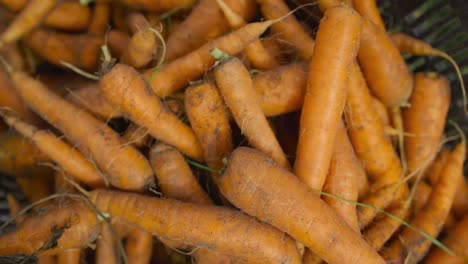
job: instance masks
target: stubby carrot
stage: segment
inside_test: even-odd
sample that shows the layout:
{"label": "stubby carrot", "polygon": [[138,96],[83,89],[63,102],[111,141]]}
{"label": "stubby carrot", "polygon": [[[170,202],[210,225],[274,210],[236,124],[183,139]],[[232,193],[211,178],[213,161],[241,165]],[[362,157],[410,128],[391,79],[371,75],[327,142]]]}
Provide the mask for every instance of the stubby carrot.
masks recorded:
{"label": "stubby carrot", "polygon": [[375,0],[352,0],[353,6],[360,15],[369,19],[381,29],[381,30],[386,31],[386,29],[385,24],[380,14],[380,12],[377,5],[377,1]]}
{"label": "stubby carrot", "polygon": [[265,153],[282,166],[286,168],[290,168],[289,162],[286,157],[269,124],[260,106],[257,102],[255,91],[248,71],[239,59],[233,57],[221,62],[216,68],[214,72],[216,81],[219,91],[233,116],[237,124],[251,145]]}
{"label": "stubby carrot", "polygon": [[87,85],[75,90],[70,91],[66,97],[67,100],[87,110],[92,113],[96,116],[102,119],[106,120],[123,116],[123,113],[117,109],[106,100],[103,95],[98,83],[92,83],[94,84]]}
{"label": "stubby carrot", "polygon": [[16,18],[0,36],[0,48],[6,43],[14,42],[18,40],[27,33],[31,30],[39,25],[56,5],[57,5],[58,1],[56,0],[31,0]]}
{"label": "stubby carrot", "polygon": [[[350,67],[354,63],[359,43],[359,39],[361,28],[361,18],[351,7],[341,7],[331,8],[327,10],[319,26],[314,53],[311,59],[304,102],[301,112],[298,147],[294,167],[294,171],[298,178],[313,189],[321,190],[325,181],[332,154],[335,136],[345,105]],[[329,71],[318,73],[327,67]],[[323,114],[326,105],[327,113]]]}
{"label": "stubby carrot", "polygon": [[[187,54],[203,45],[209,41],[221,35],[229,30],[229,25],[215,0],[201,0],[192,10],[190,14],[175,31],[171,34],[167,40],[167,48],[166,61],[169,62],[177,58]],[[225,0],[226,4],[235,12],[239,14],[248,21],[250,19],[255,15],[256,7],[254,0],[241,1],[233,0]]]}
{"label": "stubby carrot", "polygon": [[93,10],[92,17],[88,27],[87,32],[89,34],[100,36],[101,36],[108,30],[110,17],[110,3],[104,3],[106,2],[101,3],[97,2],[99,3],[95,3]]}
{"label": "stubby carrot", "polygon": [[[442,228],[445,221],[450,211],[458,184],[462,179],[463,163],[465,159],[466,152],[465,139],[455,147],[455,148],[450,154],[447,163],[442,171],[438,181],[434,187],[430,197],[425,206],[410,222],[411,225],[420,229],[433,237],[437,237]],[[393,241],[383,252],[383,257],[388,261],[395,263],[416,263],[422,259],[429,249],[431,242],[419,233],[407,227],[400,233],[399,238]]]}
{"label": "stubby carrot", "polygon": [[[417,73],[414,78],[414,89],[409,102],[412,106],[403,110],[404,131],[413,135],[405,139],[405,154],[408,167],[408,174],[418,171],[422,174],[435,158],[440,147],[450,103],[450,85],[447,79],[435,73]],[[414,182],[415,177],[412,177],[412,182]]]}
{"label": "stubby carrot", "polygon": [[[314,41],[311,37],[297,20],[294,16],[289,16],[284,19],[280,21],[272,26],[272,30],[276,33],[280,35],[279,37],[291,43],[298,51],[299,56],[303,59],[310,59],[314,51]],[[285,15],[290,11],[286,3],[282,0],[259,0],[257,1],[260,5],[261,11],[263,15],[266,19],[276,19],[281,17]]]}
{"label": "stubby carrot", "polygon": [[[189,203],[184,203],[169,199],[161,199],[129,193],[98,190],[90,193],[90,198],[100,211],[108,212],[111,216],[118,217],[133,225],[136,225],[154,235],[177,240],[201,248],[207,248],[249,261],[265,263],[301,263],[299,253],[293,240],[287,235],[268,225],[260,223],[248,216],[238,211],[222,207],[201,205]],[[242,239],[232,239],[237,236],[242,236]]]}
{"label": "stubby carrot", "polygon": [[126,50],[123,54],[121,58],[120,62],[132,66],[136,68],[141,68],[147,65],[153,58],[156,52],[157,47],[157,43],[154,32],[153,32],[148,23],[142,14],[139,14],[137,19],[144,20],[140,23],[144,25],[135,26],[129,28],[133,28],[133,35],[129,42]]}
{"label": "stubby carrot", "polygon": [[39,82],[26,74],[21,72],[15,72],[10,75],[14,83],[23,100],[37,113],[54,126],[61,130],[68,139],[72,142],[87,156],[91,157],[102,171],[107,175],[110,183],[117,187],[128,190],[143,190],[145,187],[153,185],[153,175],[150,165],[143,155],[131,146],[123,145],[126,142],[115,132],[103,122],[100,121],[85,111],[61,98],[57,95],[50,91]]}
{"label": "stubby carrot", "polygon": [[[249,214],[278,228],[287,233],[310,249],[319,256],[329,263],[341,263],[345,259],[350,263],[384,263],[382,258],[346,223],[344,219],[340,216],[307,186],[299,181],[294,175],[275,163],[267,156],[256,150],[244,147],[240,147],[234,151],[227,167],[218,185],[223,195],[237,207]],[[353,245],[352,251],[349,246]]]}
{"label": "stubby carrot", "polygon": [[149,133],[154,137],[162,141],[174,146],[187,155],[195,159],[200,160],[204,159],[201,147],[193,131],[173,114],[165,108],[160,99],[154,95],[143,78],[134,68],[121,64],[116,64],[113,69],[101,78],[100,83],[100,87],[108,101],[116,106],[131,119],[136,124],[147,128]]}
{"label": "stubby carrot", "polygon": [[207,71],[205,70],[215,64],[215,60],[209,52],[216,48],[225,52],[230,55],[234,55],[241,51],[249,44],[254,41],[270,26],[276,22],[275,20],[269,20],[264,22],[257,22],[248,24],[228,34],[211,41],[199,48],[184,56],[177,59],[162,67],[157,69],[153,68],[145,71],[144,74],[145,79],[149,81],[154,92],[160,97],[164,97],[184,87],[188,82],[193,81],[202,76]]}
{"label": "stubby carrot", "polygon": [[20,133],[26,138],[32,141],[35,146],[50,157],[53,160],[67,173],[73,177],[93,187],[102,187],[104,183],[104,175],[97,170],[94,164],[87,160],[79,151],[63,141],[50,132],[45,130],[40,130],[36,127],[22,121],[13,115],[0,111],[0,115],[6,123],[12,127]]}

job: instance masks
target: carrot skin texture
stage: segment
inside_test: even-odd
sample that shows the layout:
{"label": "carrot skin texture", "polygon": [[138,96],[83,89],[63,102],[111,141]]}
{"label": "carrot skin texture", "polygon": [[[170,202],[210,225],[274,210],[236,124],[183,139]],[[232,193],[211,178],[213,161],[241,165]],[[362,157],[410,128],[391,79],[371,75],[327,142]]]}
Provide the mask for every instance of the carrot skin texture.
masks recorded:
{"label": "carrot skin texture", "polygon": [[102,263],[119,264],[117,250],[116,252],[117,246],[115,240],[115,238],[112,233],[108,223],[104,222],[100,224],[100,236],[97,239],[96,244],[95,263]]}
{"label": "carrot skin texture", "polygon": [[219,91],[232,114],[237,124],[252,146],[265,153],[282,166],[286,168],[290,168],[289,163],[267,120],[262,111],[260,106],[257,102],[255,91],[248,71],[239,59],[232,57],[220,64],[214,71],[216,81]]}
{"label": "carrot skin texture", "polygon": [[353,6],[358,13],[362,16],[367,18],[380,28],[381,30],[386,31],[385,23],[384,23],[377,5],[377,1],[375,0],[352,0]]}
{"label": "carrot skin texture", "polygon": [[70,141],[76,144],[79,149],[83,152],[85,156],[90,155],[100,168],[107,176],[111,184],[117,187],[128,190],[142,190],[146,187],[154,184],[153,174],[149,163],[141,153],[131,146],[124,146],[124,140],[119,137],[120,136],[104,123],[95,118],[90,114],[73,105],[50,91],[39,82],[22,72],[17,72],[12,74],[12,79],[16,85],[17,90],[32,109],[54,126],[61,130]]}
{"label": "carrot skin texture", "polygon": [[[441,173],[438,182],[433,188],[430,198],[425,206],[411,221],[411,225],[417,227],[433,237],[437,237],[442,228],[445,221],[450,212],[451,208],[458,184],[462,179],[463,163],[465,159],[466,151],[466,143],[462,140],[450,154],[448,161]],[[383,251],[383,257],[387,260],[396,263],[416,263],[423,258],[431,246],[431,242],[425,238],[419,233],[409,228],[405,228],[400,235],[401,240],[397,239],[390,244],[387,249]]]}
{"label": "carrot skin texture", "polygon": [[[311,188],[321,190],[325,181],[332,154],[335,136],[345,105],[347,90],[349,70],[354,61],[359,45],[359,38],[361,27],[361,20],[359,15],[349,7],[338,7],[328,9],[321,21],[317,35],[314,53],[311,59],[304,102],[301,112],[298,146],[295,159],[294,171],[298,178]],[[325,68],[331,68],[326,72],[317,74]],[[327,106],[327,113],[323,112],[324,106]]]}
{"label": "carrot skin texture", "polygon": [[91,12],[89,7],[82,5],[76,1],[65,1],[58,4],[56,8],[54,8],[44,20],[44,25],[50,27],[62,30],[74,32],[85,30],[88,26],[91,19]]}
{"label": "carrot skin texture", "polygon": [[154,68],[146,70],[144,73],[145,80],[149,81],[151,77],[153,77],[150,84],[154,92],[160,97],[164,97],[184,87],[188,82],[196,80],[205,73],[207,68],[211,67],[215,63],[215,59],[211,56],[210,51],[216,47],[230,55],[234,55],[241,51],[249,44],[254,41],[271,25],[271,21],[251,23],[244,26],[235,31],[211,41],[190,53],[171,62],[157,71],[156,74]]}
{"label": "carrot skin texture", "polygon": [[89,25],[87,31],[88,34],[100,36],[104,35],[107,31],[110,18],[110,3],[95,3],[91,20],[90,19]]}
{"label": "carrot skin texture", "polygon": [[159,98],[153,94],[148,85],[139,73],[134,68],[121,64],[116,64],[113,69],[101,78],[100,83],[100,87],[106,98],[110,103],[115,105],[138,125],[147,128],[149,133],[154,137],[162,141],[174,146],[187,155],[198,160],[203,160],[203,153],[200,144],[192,130],[167,109],[164,106]]}
{"label": "carrot skin texture", "polygon": [[[240,212],[222,207],[184,203],[169,199],[161,199],[134,194],[101,190],[91,191],[90,200],[102,211],[107,212],[113,216],[124,220],[130,224],[145,230],[157,236],[182,241],[189,245],[212,249],[233,256],[237,256],[248,261],[259,261],[263,263],[301,263],[300,257],[293,240],[285,234],[270,226],[258,222]],[[231,239],[240,233],[250,234],[241,240]],[[225,234],[221,237],[214,234]]]}
{"label": "carrot skin texture", "polygon": [[[287,233],[310,249],[329,263],[341,263],[344,258],[350,263],[384,263],[382,259],[338,214],[323,201],[308,187],[302,183],[291,173],[276,164],[267,156],[253,149],[240,147],[233,151],[229,164],[218,185],[224,196],[236,206],[245,212],[274,226]],[[354,247],[353,251],[348,250],[350,244]],[[313,228],[320,225],[320,229]]]}
{"label": "carrot skin texture", "polygon": [[358,53],[358,57],[359,63],[365,76],[370,88],[375,96],[383,102],[388,108],[399,107],[405,104],[409,98],[412,92],[413,83],[413,79],[408,68],[399,51],[385,31],[383,31],[369,19],[363,18],[362,30],[360,46]]}
{"label": "carrot skin texture", "polygon": [[80,262],[81,249],[77,249],[79,250],[69,250],[62,252],[61,253],[57,255],[57,264],[79,264]]}

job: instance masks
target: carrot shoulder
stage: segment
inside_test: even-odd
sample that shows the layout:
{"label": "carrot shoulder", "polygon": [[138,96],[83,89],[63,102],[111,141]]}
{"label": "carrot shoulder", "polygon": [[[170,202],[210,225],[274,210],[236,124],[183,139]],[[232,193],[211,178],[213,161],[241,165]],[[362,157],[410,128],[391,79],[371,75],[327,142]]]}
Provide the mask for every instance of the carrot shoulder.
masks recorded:
{"label": "carrot shoulder", "polygon": [[361,27],[361,20],[359,15],[350,7],[337,7],[328,9],[319,26],[314,53],[311,59],[304,103],[302,108],[299,132],[299,138],[294,171],[297,176],[311,188],[321,190],[325,181],[333,150],[333,146],[337,129],[342,116],[345,104],[350,67],[354,61],[359,44],[359,38]]}

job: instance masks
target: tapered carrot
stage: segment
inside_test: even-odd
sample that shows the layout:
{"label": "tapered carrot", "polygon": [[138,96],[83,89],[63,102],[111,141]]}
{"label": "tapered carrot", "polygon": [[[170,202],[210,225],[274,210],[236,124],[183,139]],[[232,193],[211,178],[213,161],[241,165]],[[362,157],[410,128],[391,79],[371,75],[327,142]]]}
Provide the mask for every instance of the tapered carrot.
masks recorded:
{"label": "tapered carrot", "polygon": [[[324,192],[328,193],[347,200],[356,202],[358,198],[357,177],[364,177],[359,175],[366,174],[355,155],[344,126],[343,122],[340,122],[334,143],[333,156],[324,186]],[[324,201],[340,215],[356,232],[360,232],[355,204],[337,199],[334,197],[327,196],[323,197]]]}
{"label": "tapered carrot", "polygon": [[[153,58],[156,52],[157,47],[157,43],[154,32],[153,32],[148,23],[142,14],[140,14],[138,19],[143,20],[140,26],[134,27],[133,33],[134,33],[128,44],[126,51],[123,54],[121,58],[121,62],[136,68],[141,68],[147,65]],[[136,28],[141,26],[141,28]]]}
{"label": "tapered carrot", "polygon": [[216,81],[219,91],[232,114],[237,124],[251,145],[269,156],[280,165],[286,168],[290,168],[289,162],[286,157],[273,132],[269,126],[266,118],[260,106],[257,102],[255,91],[250,77],[248,71],[239,59],[232,57],[220,63],[214,72]]}
{"label": "tapered carrot", "polygon": [[468,256],[468,215],[465,215],[461,221],[456,224],[449,232],[449,233],[442,241],[442,243],[453,251],[456,255],[450,255],[446,252],[439,248],[434,248],[429,254],[424,263],[429,264],[462,264],[467,262]]}
{"label": "tapered carrot", "polygon": [[202,160],[203,156],[201,147],[193,131],[173,114],[165,108],[159,98],[151,92],[148,85],[135,69],[123,64],[117,64],[111,71],[101,78],[100,82],[100,86],[107,100],[116,106],[124,113],[131,118],[134,123],[147,128],[149,133],[154,137],[162,141],[174,146],[187,155],[198,160]]}
{"label": "tapered carrot", "polygon": [[[201,0],[193,9],[189,16],[184,21],[169,37],[167,40],[167,48],[166,61],[170,62],[175,59],[187,54],[192,51],[200,47],[209,41],[220,36],[229,30],[229,25],[217,4],[215,0]],[[247,21],[255,15],[256,7],[254,0],[241,1],[229,0],[225,0],[226,4],[235,12],[239,14]]]}
{"label": "tapered carrot", "polygon": [[446,163],[449,156],[449,152],[447,148],[442,148],[439,152],[437,156],[431,166],[426,172],[426,176],[428,180],[431,185],[435,185],[437,182],[439,178],[440,174]]}
{"label": "tapered carrot", "polygon": [[95,118],[90,114],[82,110],[51,92],[39,82],[22,72],[13,72],[11,77],[23,99],[33,110],[39,114],[50,123],[62,131],[67,138],[72,142],[87,156],[92,157],[98,166],[108,177],[110,183],[115,186],[123,189],[132,190],[142,190],[147,186],[153,185],[153,174],[147,160],[137,150],[130,146],[122,145],[124,142],[119,135],[104,123]]}
{"label": "tapered carrot", "polygon": [[108,223],[104,222],[100,224],[100,233],[97,238],[96,245],[96,252],[95,263],[104,263],[115,264],[119,263],[119,258],[117,250],[116,237],[112,232],[110,227]]}
{"label": "tapered carrot", "polygon": [[9,26],[0,36],[0,49],[4,43],[8,43],[15,42],[31,30],[39,25],[56,5],[57,5],[58,1],[56,0],[31,0],[21,12]]}
{"label": "tapered carrot", "polygon": [[36,252],[48,241],[52,239],[57,239],[57,243],[52,244],[52,248],[42,253],[43,254],[53,255],[66,249],[81,248],[87,245],[96,238],[99,230],[98,220],[94,212],[90,210],[83,201],[69,201],[64,204],[57,203],[56,205],[48,207],[46,212],[27,217],[16,229],[4,234],[0,236],[0,255],[10,255],[17,254],[30,255]]}
{"label": "tapered carrot", "polygon": [[57,255],[57,264],[79,264],[80,262],[81,249],[71,249],[73,250],[68,250],[60,253],[60,254]]}
{"label": "tapered carrot", "polygon": [[271,70],[262,72],[252,77],[253,85],[257,93],[257,97],[263,111],[266,116],[273,116],[280,115],[298,110],[302,107],[306,87],[308,66],[304,61],[299,63],[294,63],[271,69]]}
{"label": "tapered carrot", "polygon": [[[314,51],[314,41],[308,33],[304,29],[294,16],[289,16],[284,19],[273,25],[272,26],[272,30],[276,33],[280,34],[280,38],[285,40],[293,44],[293,45],[298,51],[299,56],[303,59],[310,59]],[[261,11],[263,15],[266,19],[276,19],[281,17],[285,15],[290,11],[286,3],[282,0],[259,0],[257,1],[260,5]]]}
{"label": "tapered carrot", "polygon": [[377,1],[375,0],[352,0],[353,6],[360,15],[369,19],[381,29],[381,30],[386,31],[385,23],[384,23],[377,5]]}
{"label": "tapered carrot", "polygon": [[98,65],[100,48],[104,41],[100,38],[95,36],[84,34],[73,35],[51,31],[44,29],[36,29],[29,33],[25,38],[25,43],[35,52],[41,57],[45,59],[49,62],[58,66],[62,66],[61,62],[67,62],[77,67],[88,71],[92,71],[96,70]]}
{"label": "tapered carrot", "polygon": [[86,109],[92,113],[96,116],[102,119],[107,120],[112,118],[121,117],[123,114],[106,100],[103,95],[98,83],[94,83],[83,87],[69,92],[69,93],[65,98],[70,101],[76,105]]}
{"label": "tapered carrot", "polygon": [[[294,175],[275,163],[267,156],[256,150],[244,147],[240,147],[234,151],[227,167],[218,185],[223,195],[237,207],[241,208],[245,212],[280,229],[287,233],[310,249],[329,263],[341,263],[345,259],[350,263],[384,263],[378,254],[346,223],[344,219],[340,216],[304,184],[299,181]],[[353,250],[349,250],[349,245],[353,245]]]}
{"label": "tapered carrot", "polygon": [[380,100],[373,96],[371,96],[371,103],[381,122],[384,126],[390,126],[390,121],[391,119],[387,108],[386,107]]}
{"label": "tapered carrot", "polygon": [[[407,190],[405,185],[398,189],[398,196],[394,196],[396,184],[402,179],[402,170],[399,159],[390,141],[385,135],[384,128],[375,110],[372,106],[372,100],[364,78],[359,67],[355,62],[351,68],[346,105],[347,110],[345,112],[349,136],[357,156],[362,163],[372,184],[371,187],[372,192],[362,199],[361,202],[372,205],[380,209],[387,207],[394,199],[404,194]],[[358,212],[360,220],[361,228],[370,223],[377,213],[377,211],[372,209],[359,207]]]}
{"label": "tapered carrot", "polygon": [[160,97],[164,97],[184,87],[188,82],[193,81],[202,76],[208,67],[214,66],[215,60],[209,52],[216,48],[225,52],[230,55],[234,55],[241,51],[249,44],[254,41],[270,26],[277,20],[269,20],[264,22],[257,22],[248,24],[228,34],[211,41],[190,53],[173,61],[159,69],[152,68],[144,72],[145,79],[149,81],[154,92]]}
{"label": "tapered carrot", "polygon": [[[161,199],[129,193],[116,192],[101,190],[91,192],[90,198],[99,210],[124,220],[132,225],[136,225],[154,235],[177,240],[201,248],[210,248],[216,251],[241,258],[247,261],[266,263],[301,263],[300,257],[293,240],[288,236],[272,227],[258,222],[250,217],[234,210],[221,207],[184,203],[169,199]],[[247,234],[241,239],[231,239],[241,234]]]}
{"label": "tapered carrot", "polygon": [[[417,73],[414,78],[414,89],[409,102],[412,106],[403,110],[404,131],[413,135],[405,139],[405,154],[408,167],[408,174],[419,171],[421,174],[430,165],[431,161],[435,158],[440,146],[450,103],[450,88],[449,81],[443,77],[439,76],[435,73]],[[413,183],[416,177],[412,177]]]}
{"label": "tapered carrot", "polygon": [[[244,50],[244,52],[248,60],[251,64],[253,68],[260,69],[269,69],[274,67],[278,65],[278,64],[273,56],[269,54],[267,50],[263,46],[260,40],[256,40],[247,46]],[[217,2],[232,29],[238,29],[246,24],[245,20],[238,14],[231,9],[223,0],[217,0]]]}
{"label": "tapered carrot", "polygon": [[416,214],[422,209],[427,202],[429,198],[432,191],[432,187],[424,181],[419,182],[412,201],[411,200],[412,206],[412,211]]}
{"label": "tapered carrot", "polygon": [[126,242],[125,247],[128,260],[128,263],[140,264],[145,264],[150,262],[152,254],[153,248],[152,246],[153,242],[153,236],[149,233],[145,231],[136,228],[132,228],[129,233],[126,237]]}
{"label": "tapered carrot", "polygon": [[[466,152],[465,139],[461,144],[460,142],[450,154],[447,163],[442,171],[438,181],[434,187],[430,197],[426,205],[411,221],[411,225],[420,229],[432,237],[436,237],[442,228],[446,218],[450,211],[458,184],[462,178],[461,178]],[[424,237],[419,233],[409,228],[405,228],[399,236],[399,239],[394,240],[382,253],[385,259],[394,263],[416,263],[422,259],[429,249],[431,242]]]}
{"label": "tapered carrot", "polygon": [[110,3],[101,2],[103,3],[101,3],[99,2],[94,5],[92,17],[88,27],[87,32],[89,34],[101,36],[108,30],[110,17]]}
{"label": "tapered carrot", "polygon": [[[186,113],[192,128],[199,141],[203,151],[204,159],[209,167],[218,170],[224,167],[223,159],[227,158],[232,151],[233,147],[231,131],[228,114],[223,101],[214,83],[207,82],[199,85],[192,86],[186,89],[185,94],[185,103]],[[217,179],[217,174],[213,174],[216,181]]]}
{"label": "tapered carrot", "polygon": [[106,177],[96,169],[94,164],[87,160],[80,152],[57,137],[52,133],[38,128],[22,121],[13,115],[9,114],[6,112],[0,112],[0,115],[7,124],[12,127],[25,137],[32,141],[34,145],[38,147],[41,151],[45,153],[53,160],[67,173],[73,177],[93,187],[99,187],[103,186]]}
{"label": "tapered carrot", "polygon": [[[321,21],[316,39],[316,44],[309,68],[306,92],[302,109],[299,133],[299,138],[294,170],[299,179],[305,183],[311,188],[321,190],[325,181],[332,154],[335,136],[343,111],[345,104],[350,67],[354,62],[359,43],[359,37],[361,29],[361,20],[359,15],[350,7],[337,7],[328,9]],[[330,70],[321,74],[316,74],[327,66]],[[323,114],[324,106],[327,106],[327,115]],[[321,151],[313,151],[315,149]]]}

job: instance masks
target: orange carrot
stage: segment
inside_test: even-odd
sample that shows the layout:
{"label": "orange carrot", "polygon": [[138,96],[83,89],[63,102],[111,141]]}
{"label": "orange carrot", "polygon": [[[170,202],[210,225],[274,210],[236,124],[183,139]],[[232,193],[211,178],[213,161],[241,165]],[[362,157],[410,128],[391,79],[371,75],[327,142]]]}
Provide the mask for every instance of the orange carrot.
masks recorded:
{"label": "orange carrot", "polygon": [[63,1],[54,8],[44,20],[44,25],[46,26],[55,28],[61,30],[77,32],[82,31],[87,28],[91,18],[91,12],[89,7],[82,5],[77,1]]}
{"label": "orange carrot", "polygon": [[27,71],[28,67],[25,56],[24,56],[22,51],[21,51],[19,46],[18,43],[9,43],[4,45],[2,49],[0,50],[0,54],[11,67],[15,70]]}
{"label": "orange carrot", "polygon": [[188,82],[196,80],[204,74],[207,68],[215,64],[215,60],[209,52],[216,48],[225,52],[231,56],[243,50],[249,44],[254,41],[270,26],[276,21],[270,19],[269,21],[252,23],[246,25],[228,34],[211,41],[194,51],[173,61],[159,69],[152,68],[144,72],[145,79],[149,81],[154,92],[160,97],[164,97],[184,87]]}
{"label": "orange carrot", "polygon": [[57,264],[79,264],[80,262],[81,249],[75,250],[74,248],[73,250],[69,250],[62,252],[61,253],[57,255]]}
{"label": "orange carrot", "polygon": [[231,112],[237,124],[251,145],[269,156],[280,165],[286,168],[290,168],[289,162],[279,144],[260,106],[257,102],[255,91],[253,87],[252,81],[247,70],[240,60],[235,57],[232,57],[220,63],[214,72],[218,88],[224,100]]}
{"label": "orange carrot", "polygon": [[[439,76],[435,73],[417,73],[414,78],[414,89],[409,102],[412,106],[403,110],[404,131],[415,135],[405,139],[405,154],[408,167],[408,175],[418,171],[422,174],[436,156],[440,147],[450,102],[450,88],[449,81],[443,77]],[[411,181],[414,182],[415,178],[414,176]]]}
{"label": "orange carrot", "polygon": [[390,116],[386,107],[380,100],[373,96],[371,96],[371,103],[378,116],[381,121],[381,122],[385,127],[390,126]]}
{"label": "orange carrot", "polygon": [[36,29],[28,34],[25,38],[25,43],[35,52],[41,57],[49,62],[58,66],[62,66],[61,62],[64,61],[87,71],[92,71],[96,70],[98,65],[100,48],[104,41],[100,38],[95,36],[84,34],[73,35],[55,32],[43,29]]}
{"label": "orange carrot", "polygon": [[139,14],[140,15],[140,19],[144,20],[142,24],[147,24],[143,27],[136,30],[130,40],[126,50],[123,54],[121,58],[121,62],[128,65],[132,66],[136,68],[141,68],[145,66],[152,60],[155,53],[157,44],[156,39],[154,33],[146,20],[143,15]]}
{"label": "orange carrot", "polygon": [[115,57],[121,57],[127,48],[130,38],[127,33],[121,31],[115,30],[110,30],[107,36],[108,44],[109,49],[111,50],[111,54]]}
{"label": "orange carrot", "polygon": [[[333,155],[329,170],[324,186],[324,192],[328,193],[346,200],[356,202],[358,198],[357,178],[365,176],[365,173],[361,165],[355,155],[344,126],[343,122],[340,122],[336,135],[334,144]],[[340,215],[356,232],[360,232],[355,204],[339,200],[334,197],[325,196],[323,197],[324,201]]]}
{"label": "orange carrot", "polygon": [[446,163],[449,155],[449,151],[445,148],[442,148],[439,152],[437,156],[431,166],[426,172],[426,176],[431,185],[435,185],[437,182],[439,178],[440,174]]}
{"label": "orange carrot", "polygon": [[[293,44],[293,45],[298,51],[299,56],[303,59],[310,59],[313,53],[315,44],[313,39],[310,36],[304,29],[294,16],[289,16],[284,19],[273,25],[272,26],[272,30],[280,35],[279,37]],[[257,1],[260,5],[261,11],[263,15],[266,19],[276,19],[281,17],[285,15],[290,11],[286,3],[282,0],[259,0]]]}
{"label": "orange carrot", "polygon": [[56,262],[56,256],[52,255],[41,255],[39,256],[38,257],[38,264],[55,264]]}
{"label": "orange carrot", "polygon": [[57,5],[58,1],[56,0],[31,0],[5,31],[1,33],[0,38],[0,48],[6,43],[10,43],[15,42],[31,30],[39,25],[56,5]]}
{"label": "orange carrot", "polygon": [[442,240],[442,243],[453,251],[456,255],[452,256],[447,253],[439,248],[434,248],[429,254],[424,263],[429,264],[461,264],[465,263],[468,258],[468,215],[465,215],[461,221],[456,224],[456,226],[451,229],[449,234]]}
{"label": "orange carrot", "polygon": [[104,222],[100,224],[100,233],[97,239],[96,246],[96,252],[95,263],[104,263],[115,264],[119,263],[118,252],[116,252],[117,248],[116,243],[116,238],[112,232],[108,223]]}
{"label": "orange carrot", "polygon": [[122,136],[129,144],[133,144],[135,147],[140,148],[144,146],[148,143],[151,138],[151,137],[146,129],[142,127],[140,127],[134,124],[130,124],[123,135]]}
{"label": "orange carrot", "polygon": [[[430,198],[425,206],[411,221],[411,225],[420,229],[435,238],[441,230],[446,219],[450,211],[458,184],[462,178],[463,164],[466,153],[465,139],[450,153],[447,163],[442,171],[437,183],[433,188]],[[409,228],[405,228],[400,234],[398,239],[394,240],[383,252],[383,257],[388,261],[395,263],[416,263],[423,258],[429,249],[431,242],[424,237],[419,233]]]}
{"label": "orange carrot", "polygon": [[[227,167],[218,185],[224,196],[237,207],[249,214],[278,228],[287,233],[310,249],[319,256],[329,263],[341,263],[345,259],[350,263],[384,263],[380,256],[346,223],[344,219],[340,216],[304,184],[299,181],[294,175],[275,163],[267,156],[253,149],[241,147],[234,151]],[[349,250],[349,245],[353,245],[353,250]]]}
{"label": "orange carrot", "polygon": [[362,16],[367,18],[379,27],[382,31],[386,31],[385,23],[384,23],[377,5],[377,1],[375,0],[352,0],[353,5],[357,12],[362,15]]}
{"label": "orange carrot", "polygon": [[[217,4],[215,0],[201,0],[193,9],[189,16],[184,21],[169,37],[167,40],[167,48],[166,61],[170,62],[175,59],[187,54],[192,51],[200,47],[207,42],[221,35],[229,30],[229,25]],[[239,14],[247,21],[255,15],[256,8],[255,1],[251,0],[244,1],[226,0],[226,4],[235,12]]]}
{"label": "orange carrot", "polygon": [[[221,207],[184,203],[169,199],[161,199],[134,194],[101,190],[90,192],[90,198],[99,210],[106,212],[115,217],[119,217],[130,224],[135,225],[157,236],[162,236],[168,239],[174,239],[201,248],[209,248],[213,250],[250,261],[265,263],[301,263],[300,257],[293,240],[283,233],[268,225],[260,223],[248,216],[234,210]],[[242,234],[247,234],[241,239],[231,239]]]}
{"label": "orange carrot", "polygon": [[152,254],[153,246],[152,248],[153,240],[153,236],[149,233],[145,231],[136,228],[132,228],[129,233],[126,237],[126,243],[125,247],[128,260],[128,263],[139,264],[145,264],[150,262]]}
{"label": "orange carrot", "polygon": [[34,145],[38,147],[41,151],[45,153],[61,167],[67,173],[73,177],[93,187],[99,187],[103,186],[104,180],[104,176],[95,168],[93,164],[86,159],[80,152],[60,139],[50,132],[44,130],[40,130],[34,126],[22,121],[13,115],[0,111],[0,115],[6,123],[12,127],[25,137],[32,141]]}
{"label": "orange carrot", "polygon": [[[320,24],[316,39],[316,44],[309,68],[306,92],[302,109],[299,133],[299,138],[294,170],[299,179],[313,189],[321,190],[326,178],[333,150],[335,136],[343,111],[346,99],[349,70],[354,61],[359,44],[359,38],[361,23],[359,15],[350,7],[338,7],[327,10]],[[328,67],[330,70],[322,74],[317,74],[320,70]],[[327,107],[327,115],[323,114],[324,105]],[[319,148],[321,151],[312,151]]]}
{"label": "orange carrot", "polygon": [[468,188],[465,177],[463,176],[461,181],[456,191],[452,207],[452,211],[456,217],[461,218],[468,212]]}
{"label": "orange carrot", "polygon": [[93,35],[102,36],[107,31],[109,27],[110,13],[110,4],[105,2],[101,3],[99,2],[94,5],[92,17],[87,30],[87,33]]}
{"label": "orange carrot", "polygon": [[83,152],[85,156],[90,156],[107,176],[111,184],[120,188],[130,190],[142,190],[147,186],[153,185],[153,174],[147,160],[137,150],[130,146],[122,145],[124,142],[119,135],[104,123],[95,118],[90,114],[84,111],[56,95],[50,91],[39,82],[27,75],[21,72],[13,72],[11,77],[24,101],[36,112],[53,125],[62,131],[69,140],[75,144]]}
{"label": "orange carrot", "polygon": [[159,98],[150,91],[148,85],[139,73],[134,69],[123,64],[117,64],[111,71],[101,78],[100,82],[100,86],[107,100],[116,106],[124,113],[131,118],[134,123],[147,128],[149,133],[154,137],[162,141],[174,146],[187,155],[198,160],[202,160],[203,156],[201,147],[193,131],[173,114],[165,108]]}
{"label": "orange carrot", "polygon": [[[162,12],[169,11],[180,6],[186,6],[188,7],[194,4],[196,2],[193,0],[165,0],[161,1],[143,0],[119,0],[116,2],[119,2],[129,7],[143,9],[149,11],[153,11]],[[106,1],[108,0],[96,0],[96,2],[99,2]]]}
{"label": "orange carrot", "polygon": [[0,0],[0,4],[4,6],[8,9],[14,12],[17,12],[24,8],[25,5],[27,4],[28,0]]}
{"label": "orange carrot", "polygon": [[325,13],[328,9],[336,6],[345,5],[349,6],[351,5],[351,1],[349,0],[318,0],[317,2],[319,7],[321,11]]}
{"label": "orange carrot", "polygon": [[432,187],[428,184],[423,181],[420,181],[415,192],[412,202],[412,211],[416,214],[422,209],[427,202],[432,191]]}

